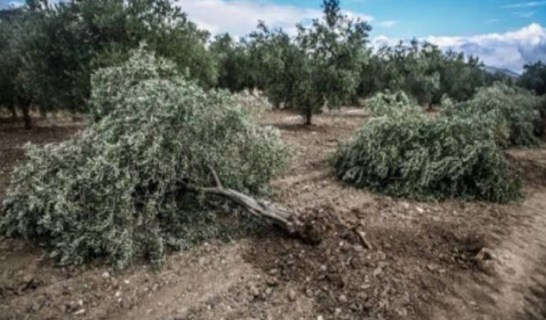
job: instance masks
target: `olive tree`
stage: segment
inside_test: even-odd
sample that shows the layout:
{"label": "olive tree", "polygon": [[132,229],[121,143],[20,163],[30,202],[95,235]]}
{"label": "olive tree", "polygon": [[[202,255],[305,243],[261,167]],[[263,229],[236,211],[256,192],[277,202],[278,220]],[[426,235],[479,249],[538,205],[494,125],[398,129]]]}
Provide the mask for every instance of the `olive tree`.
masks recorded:
{"label": "olive tree", "polygon": [[538,95],[546,95],[546,64],[541,61],[539,61],[533,64],[528,64],[524,66],[524,72],[518,81],[518,85],[529,90],[533,91]]}
{"label": "olive tree", "polygon": [[336,108],[349,101],[356,93],[359,83],[359,79],[366,55],[366,45],[371,27],[365,22],[358,19],[352,19],[341,12],[339,0],[324,0],[323,5],[324,16],[320,19],[315,19],[309,28],[298,24],[298,35],[296,39],[297,44],[301,51],[301,62],[299,63],[298,78],[296,82],[293,104],[304,116],[306,124],[312,124],[312,115],[321,111],[323,107]]}
{"label": "olive tree", "polygon": [[30,103],[29,94],[23,76],[23,72],[25,61],[22,53],[27,47],[28,42],[26,41],[31,33],[32,20],[34,17],[32,12],[23,8],[11,8],[0,11],[0,70],[3,70],[0,74],[0,108],[5,108],[11,113],[13,118],[17,118],[17,110],[20,110],[23,116],[26,128],[30,128],[32,125],[30,114]]}
{"label": "olive tree", "polygon": [[337,108],[353,99],[359,85],[361,71],[368,53],[366,45],[371,27],[365,22],[358,19],[352,19],[341,12],[339,0],[324,0],[323,5],[323,17],[315,20],[308,26],[297,24],[297,35],[293,37],[282,30],[271,30],[264,23],[260,23],[257,30],[249,36],[248,48],[252,81],[256,87],[263,90],[271,101],[277,106],[284,104],[299,111],[304,116],[306,124],[312,124],[313,115],[322,111],[323,107]]}
{"label": "olive tree", "polygon": [[[209,34],[197,28],[180,9],[167,0],[74,0],[55,2],[29,0],[25,6],[16,10],[18,14],[7,22],[2,19],[0,29],[9,29],[11,41],[6,42],[11,54],[7,58],[14,60],[8,63],[12,68],[17,68],[15,92],[3,80],[0,84],[10,90],[2,90],[4,95],[9,95],[8,100],[21,100],[20,104],[27,110],[31,104],[46,112],[53,109],[61,109],[73,112],[86,112],[90,91],[90,75],[99,68],[114,65],[127,59],[131,50],[136,48],[143,42],[147,43],[148,48],[173,61],[176,69],[197,80],[200,85],[207,87],[213,86],[217,78],[215,60],[206,47]],[[7,45],[3,42],[1,50]]]}
{"label": "olive tree", "polygon": [[479,87],[492,83],[495,78],[488,75],[486,71],[482,69],[482,63],[475,57],[467,57],[462,53],[458,53],[451,51],[444,52],[434,45],[426,42],[421,43],[414,39],[409,44],[401,42],[393,46],[385,46],[378,48],[376,53],[371,55],[363,70],[358,92],[360,96],[366,97],[385,90],[396,91],[401,90],[415,97],[421,106],[439,104],[445,94],[456,101],[463,101],[471,98]]}
{"label": "olive tree", "polygon": [[262,22],[260,22],[256,31],[250,34],[249,38],[248,49],[250,58],[249,65],[251,78],[255,86],[259,89],[263,90],[272,103],[278,108],[283,104],[288,107],[292,107],[295,87],[298,80],[303,56],[301,50],[297,46],[293,38],[281,29],[275,30],[270,29]]}

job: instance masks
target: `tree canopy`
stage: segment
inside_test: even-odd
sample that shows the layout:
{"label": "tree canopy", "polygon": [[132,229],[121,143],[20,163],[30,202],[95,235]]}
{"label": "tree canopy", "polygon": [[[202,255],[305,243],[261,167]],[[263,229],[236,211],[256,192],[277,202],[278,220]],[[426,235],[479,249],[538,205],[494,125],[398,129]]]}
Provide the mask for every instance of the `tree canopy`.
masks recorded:
{"label": "tree canopy", "polygon": [[476,89],[492,82],[492,78],[482,68],[481,62],[475,57],[467,57],[463,54],[450,51],[444,52],[434,45],[426,42],[420,44],[416,39],[408,44],[401,42],[395,46],[385,46],[379,49],[376,55],[373,55],[363,71],[359,91],[360,96],[366,96],[386,90],[395,91],[401,90],[415,97],[420,105],[439,104],[444,95],[460,102],[469,98],[475,93]]}
{"label": "tree canopy", "polygon": [[2,91],[2,104],[11,107],[15,103],[27,108],[31,103],[43,110],[61,109],[76,112],[87,111],[87,103],[90,93],[90,75],[99,68],[117,64],[127,59],[130,50],[137,48],[140,43],[146,43],[149,49],[174,61],[177,70],[184,72],[204,86],[212,86],[216,80],[216,71],[213,57],[205,46],[208,39],[208,33],[200,30],[176,7],[167,0],[72,0],[52,4],[45,1],[28,1],[26,6],[2,11],[0,17],[9,17],[0,19],[0,37],[9,39],[2,42],[0,50],[7,53],[0,56],[0,64],[15,69],[15,73],[0,75],[0,85],[8,89]]}
{"label": "tree canopy", "polygon": [[533,64],[528,64],[524,66],[524,72],[518,81],[518,84],[526,89],[534,91],[538,95],[546,95],[546,65],[541,60]]}
{"label": "tree canopy", "polygon": [[[433,44],[416,41],[378,48],[369,47],[368,40],[371,27],[367,22],[347,16],[341,8],[339,0],[322,0],[323,16],[308,23],[295,25],[295,32],[289,33],[281,29],[273,29],[260,21],[255,31],[237,40],[229,34],[220,34],[210,39],[208,32],[199,29],[173,1],[166,0],[72,0],[52,3],[44,0],[28,0],[26,6],[0,11],[0,65],[5,72],[0,75],[0,105],[15,116],[20,109],[30,127],[30,108],[44,112],[61,109],[71,112],[89,113],[90,85],[91,74],[99,68],[115,65],[127,60],[130,52],[144,42],[148,49],[174,62],[176,70],[195,80],[203,88],[223,88],[235,92],[258,89],[277,107],[291,108],[303,115],[306,123],[311,124],[313,115],[327,108],[334,109],[372,96],[379,92],[404,92],[423,106],[439,105],[444,97],[460,102],[470,99],[478,89],[499,80],[509,83],[507,78],[487,73],[478,58],[451,51],[445,52]],[[544,93],[544,63],[538,62],[527,66],[518,84],[540,95]]]}

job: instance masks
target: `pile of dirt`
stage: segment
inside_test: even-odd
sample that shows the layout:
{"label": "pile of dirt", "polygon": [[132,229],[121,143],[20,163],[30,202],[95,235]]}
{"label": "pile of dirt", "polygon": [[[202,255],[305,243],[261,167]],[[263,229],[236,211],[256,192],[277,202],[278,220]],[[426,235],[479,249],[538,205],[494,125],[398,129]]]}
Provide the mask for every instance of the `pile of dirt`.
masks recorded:
{"label": "pile of dirt", "polygon": [[[478,255],[486,246],[483,239],[477,237],[456,235],[439,228],[430,227],[429,236],[422,238],[399,234],[388,243],[384,243],[385,235],[373,233],[365,234],[366,225],[347,225],[335,218],[335,207],[306,208],[306,216],[331,217],[322,221],[322,241],[316,246],[274,235],[258,239],[246,256],[247,260],[255,264],[268,275],[267,284],[296,287],[295,292],[289,294],[290,300],[299,295],[304,295],[313,301],[315,311],[327,319],[362,319],[363,315],[374,319],[384,317],[390,319],[398,319],[402,317],[419,317],[433,297],[434,292],[445,291],[448,285],[447,280],[453,277],[452,273],[463,269],[481,271]],[[418,269],[410,270],[396,256],[403,254],[419,254],[425,265]]]}

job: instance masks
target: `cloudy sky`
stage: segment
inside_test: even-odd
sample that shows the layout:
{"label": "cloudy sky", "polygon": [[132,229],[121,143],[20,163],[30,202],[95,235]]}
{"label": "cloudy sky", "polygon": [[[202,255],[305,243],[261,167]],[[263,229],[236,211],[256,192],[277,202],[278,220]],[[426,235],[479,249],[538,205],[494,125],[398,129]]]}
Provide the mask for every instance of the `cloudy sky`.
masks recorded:
{"label": "cloudy sky", "polygon": [[[479,56],[487,65],[510,69],[519,73],[525,63],[541,60],[546,61],[546,0],[527,1],[523,0],[341,0],[343,9],[350,15],[358,16],[370,22],[373,28],[372,41],[377,45],[396,42],[401,39],[407,40],[415,37],[432,42],[445,49],[452,49]],[[268,25],[282,28],[289,32],[294,32],[294,25],[298,22],[306,22],[321,15],[320,0],[177,0],[176,3],[188,14],[191,19],[213,34],[229,32],[237,36],[244,36],[254,30],[258,20],[266,21]],[[0,0],[0,5],[7,5],[15,0]]]}
{"label": "cloudy sky", "polygon": [[[401,39],[410,39],[414,37],[431,41],[446,49],[453,49],[480,56],[487,65],[505,68],[520,72],[525,63],[538,60],[546,61],[546,1],[502,0],[342,0],[342,6],[348,14],[361,17],[369,21],[373,28],[372,39],[375,44],[393,43]],[[321,16],[320,8],[321,0],[302,0],[298,1],[280,0],[177,0],[178,5],[189,14],[190,18],[213,33],[228,32],[240,36],[246,35],[254,29],[258,20],[264,20],[270,25],[283,28],[289,32],[293,31],[295,23]]]}

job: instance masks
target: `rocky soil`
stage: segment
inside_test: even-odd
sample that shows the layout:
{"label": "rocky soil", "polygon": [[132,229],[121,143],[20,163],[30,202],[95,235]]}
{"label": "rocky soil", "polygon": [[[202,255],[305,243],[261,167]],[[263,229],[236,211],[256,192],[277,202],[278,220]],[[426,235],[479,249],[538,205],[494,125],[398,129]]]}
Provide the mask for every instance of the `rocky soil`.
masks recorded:
{"label": "rocky soil", "polygon": [[[295,211],[314,216],[324,227],[323,241],[318,245],[305,244],[274,230],[265,230],[259,235],[226,242],[212,241],[188,251],[171,253],[163,270],[153,270],[143,262],[122,271],[114,270],[98,261],[84,267],[58,267],[49,259],[39,244],[10,239],[0,239],[0,319],[301,319],[542,319],[546,317],[546,148],[509,151],[513,160],[523,171],[526,182],[526,199],[520,203],[501,205],[488,203],[449,201],[438,203],[424,203],[386,197],[348,187],[338,182],[328,168],[328,159],[340,139],[347,139],[367,117],[361,110],[345,109],[318,116],[314,127],[300,126],[300,117],[279,110],[265,115],[262,122],[279,128],[286,143],[293,146],[294,156],[287,174],[273,183],[276,201]],[[81,125],[42,126],[30,132],[15,128],[0,128],[0,199],[5,191],[11,169],[25,156],[22,146],[25,142],[44,143],[63,140],[81,129]]]}

